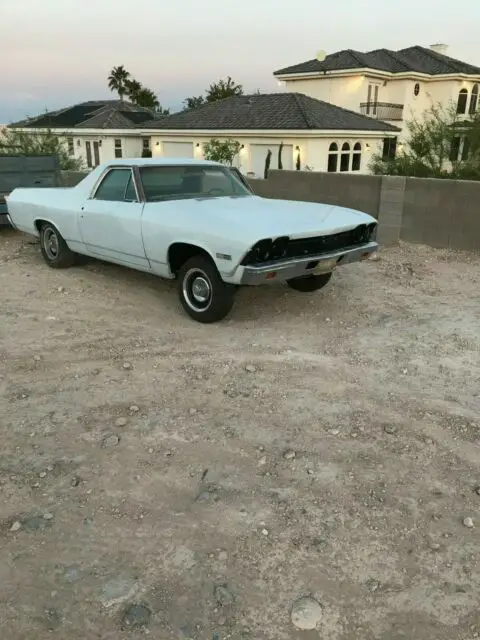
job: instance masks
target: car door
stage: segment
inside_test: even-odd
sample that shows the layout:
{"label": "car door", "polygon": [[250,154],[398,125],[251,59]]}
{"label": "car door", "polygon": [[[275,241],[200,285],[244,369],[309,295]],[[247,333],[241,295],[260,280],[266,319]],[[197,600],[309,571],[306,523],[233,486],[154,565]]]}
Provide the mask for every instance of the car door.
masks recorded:
{"label": "car door", "polygon": [[132,170],[128,167],[116,167],[110,169],[103,177],[93,194],[83,205],[80,212],[80,228],[83,241],[88,252],[92,255],[129,266],[149,270],[150,266],[145,254],[142,236],[141,221],[143,206],[139,199]]}

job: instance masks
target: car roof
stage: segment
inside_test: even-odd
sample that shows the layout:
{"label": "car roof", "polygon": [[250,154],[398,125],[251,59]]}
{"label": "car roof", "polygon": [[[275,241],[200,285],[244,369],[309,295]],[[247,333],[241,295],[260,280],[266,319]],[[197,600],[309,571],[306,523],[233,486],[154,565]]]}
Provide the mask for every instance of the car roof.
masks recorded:
{"label": "car roof", "polygon": [[117,159],[104,163],[104,167],[117,165],[126,166],[162,166],[197,165],[210,165],[219,166],[220,163],[205,160],[190,158],[163,158],[127,158]]}

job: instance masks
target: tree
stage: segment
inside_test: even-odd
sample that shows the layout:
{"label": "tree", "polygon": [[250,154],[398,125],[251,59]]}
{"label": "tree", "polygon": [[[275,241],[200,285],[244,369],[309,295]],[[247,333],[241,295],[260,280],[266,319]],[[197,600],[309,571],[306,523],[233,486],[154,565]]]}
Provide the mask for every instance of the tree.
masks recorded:
{"label": "tree", "polygon": [[226,80],[220,80],[216,83],[212,83],[206,92],[206,96],[205,98],[207,102],[213,102],[235,96],[243,95],[243,89],[242,85],[236,84],[229,75]]}
{"label": "tree", "polygon": [[157,97],[155,93],[150,89],[145,87],[141,87],[136,93],[132,101],[135,105],[146,108],[152,109],[157,113],[165,116],[170,114],[169,109],[165,109],[161,106]]}
{"label": "tree", "polygon": [[278,154],[278,169],[281,170],[283,169],[282,155],[283,149],[283,145],[284,147],[283,141],[282,141],[279,147]]}
{"label": "tree", "polygon": [[370,167],[376,175],[396,175],[405,176],[480,180],[480,114],[475,114],[469,122],[458,117],[454,104],[447,107],[436,105],[429,108],[420,120],[413,119],[407,123],[409,139],[396,156],[391,158],[374,155]]}
{"label": "tree", "polygon": [[236,84],[229,75],[226,80],[220,80],[216,83],[212,83],[205,93],[205,96],[194,96],[187,98],[183,101],[184,105],[184,111],[192,109],[196,109],[207,103],[209,103],[224,99],[229,97],[243,95],[243,89],[242,85]]}
{"label": "tree", "polygon": [[159,101],[155,93],[151,90],[145,87],[141,87],[136,94],[134,103],[139,106],[147,108],[154,110],[159,109],[160,105]]}
{"label": "tree", "polygon": [[205,98],[202,96],[195,96],[187,98],[183,101],[185,106],[184,105],[184,110],[186,110],[195,109],[201,107],[204,103],[205,105]]}
{"label": "tree", "polygon": [[209,142],[205,143],[203,149],[204,158],[207,160],[213,161],[232,166],[234,160],[241,148],[241,144],[239,142],[232,139],[227,139],[223,141],[213,138]]}
{"label": "tree", "polygon": [[270,168],[272,152],[270,149],[267,152],[265,160],[264,173],[264,179],[268,179],[268,175]]}
{"label": "tree", "polygon": [[144,86],[138,81],[121,65],[113,68],[108,79],[108,85],[111,90],[118,91],[121,101],[125,95],[130,99],[132,104],[153,110],[162,115],[168,115],[170,110],[162,108],[154,91]]}
{"label": "tree", "polygon": [[108,85],[111,91],[115,91],[119,94],[120,100],[123,100],[124,95],[127,94],[128,83],[130,80],[130,73],[125,69],[123,65],[119,65],[121,66],[113,67],[108,78]]}
{"label": "tree", "polygon": [[54,133],[50,129],[37,133],[24,132],[13,129],[3,128],[0,132],[0,155],[51,155],[56,154],[59,159],[60,169],[65,170],[79,171],[84,168],[82,160],[69,155],[66,139],[69,135],[67,132],[60,137]]}
{"label": "tree", "polygon": [[141,83],[134,79],[129,79],[125,81],[125,85],[126,93],[128,97],[132,103],[136,103],[138,95],[141,91],[143,87],[142,87]]}

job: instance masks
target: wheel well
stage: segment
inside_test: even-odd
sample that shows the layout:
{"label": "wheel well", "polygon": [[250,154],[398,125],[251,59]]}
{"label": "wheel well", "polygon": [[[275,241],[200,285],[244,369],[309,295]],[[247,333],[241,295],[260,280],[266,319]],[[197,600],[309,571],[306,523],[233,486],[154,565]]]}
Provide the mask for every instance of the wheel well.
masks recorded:
{"label": "wheel well", "polygon": [[39,219],[37,220],[35,220],[34,225],[37,231],[40,233],[41,229],[44,224],[47,224],[47,221]]}
{"label": "wheel well", "polygon": [[207,251],[195,245],[187,243],[174,243],[169,247],[168,254],[168,262],[172,273],[176,276],[185,262],[192,257],[198,255],[202,255],[211,259],[211,257]]}

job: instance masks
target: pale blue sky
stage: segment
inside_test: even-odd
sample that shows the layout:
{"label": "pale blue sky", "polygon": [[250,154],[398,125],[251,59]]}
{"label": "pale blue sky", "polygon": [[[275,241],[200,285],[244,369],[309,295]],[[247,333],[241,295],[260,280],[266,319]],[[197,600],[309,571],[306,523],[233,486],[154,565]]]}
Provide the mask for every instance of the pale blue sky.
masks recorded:
{"label": "pale blue sky", "polygon": [[448,43],[451,56],[480,65],[480,0],[292,0],[200,0],[0,0],[0,123],[86,100],[109,97],[106,78],[112,66],[122,64],[140,81],[155,90],[164,106],[178,109],[186,96],[200,94],[213,81],[230,75],[247,90],[280,90],[271,73],[276,69],[312,58],[320,48],[329,53],[346,48],[366,50],[382,47],[397,49],[417,44]]}

